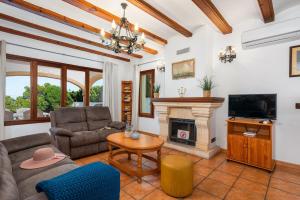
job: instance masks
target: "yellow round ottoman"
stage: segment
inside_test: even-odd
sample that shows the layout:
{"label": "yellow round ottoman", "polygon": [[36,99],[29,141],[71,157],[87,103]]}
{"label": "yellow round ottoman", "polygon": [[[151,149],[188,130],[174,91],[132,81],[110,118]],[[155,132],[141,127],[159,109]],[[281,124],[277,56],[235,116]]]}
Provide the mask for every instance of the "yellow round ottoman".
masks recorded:
{"label": "yellow round ottoman", "polygon": [[171,196],[176,197],[178,198],[187,196],[191,194],[192,193],[193,185],[193,162],[188,158],[183,156],[177,155],[170,155],[163,157],[161,161],[161,186],[164,192]]}

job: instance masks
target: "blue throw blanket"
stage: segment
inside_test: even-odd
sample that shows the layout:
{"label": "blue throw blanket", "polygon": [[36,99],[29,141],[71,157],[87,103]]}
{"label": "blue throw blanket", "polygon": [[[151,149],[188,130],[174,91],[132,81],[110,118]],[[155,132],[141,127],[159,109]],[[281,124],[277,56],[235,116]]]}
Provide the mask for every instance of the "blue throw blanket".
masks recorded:
{"label": "blue throw blanket", "polygon": [[96,162],[73,170],[65,174],[61,175],[49,180],[43,181],[37,184],[36,189],[39,192],[45,192],[49,200],[119,200],[120,186],[120,174],[117,170],[110,166],[99,162]]}

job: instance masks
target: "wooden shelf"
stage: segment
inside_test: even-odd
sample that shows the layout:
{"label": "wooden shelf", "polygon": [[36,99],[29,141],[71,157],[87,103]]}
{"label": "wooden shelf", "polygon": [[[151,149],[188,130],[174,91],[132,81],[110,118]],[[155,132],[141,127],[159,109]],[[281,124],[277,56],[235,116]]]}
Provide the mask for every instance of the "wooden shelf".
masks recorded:
{"label": "wooden shelf", "polygon": [[300,103],[296,103],[296,109],[300,109]]}
{"label": "wooden shelf", "polygon": [[257,120],[253,119],[254,120],[250,119],[230,119],[226,121],[229,123],[237,123],[241,124],[254,125],[269,126],[273,126],[273,124],[271,123],[264,124],[259,122],[261,121]]}
{"label": "wooden shelf", "polygon": [[132,116],[132,81],[122,81],[122,86],[121,84],[122,91],[121,89],[122,99],[122,109],[121,118],[123,122],[127,122],[127,123],[131,124]]}
{"label": "wooden shelf", "polygon": [[220,103],[224,102],[224,98],[214,97],[173,97],[169,98],[154,98],[153,97],[152,102],[180,102],[197,103]]}
{"label": "wooden shelf", "polygon": [[[227,159],[230,160],[239,162],[260,168],[266,169],[272,172],[275,163],[273,157],[273,129],[274,127],[272,123],[266,124],[260,123],[256,120],[242,119],[236,119],[234,120],[227,120]],[[249,136],[245,136],[243,133],[247,131],[254,132],[257,134],[253,137]]]}

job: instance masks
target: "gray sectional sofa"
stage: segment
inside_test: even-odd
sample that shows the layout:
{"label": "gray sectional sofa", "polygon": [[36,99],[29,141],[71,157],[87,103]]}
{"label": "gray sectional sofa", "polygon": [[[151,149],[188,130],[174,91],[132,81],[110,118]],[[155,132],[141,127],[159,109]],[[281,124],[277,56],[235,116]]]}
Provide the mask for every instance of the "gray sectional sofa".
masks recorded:
{"label": "gray sectional sofa", "polygon": [[[108,150],[106,138],[109,134],[124,131],[125,123],[119,122],[113,122],[111,118],[110,112],[108,107],[95,106],[93,107],[69,108],[61,108],[51,112],[50,116],[51,122],[51,127],[50,131],[54,143],[58,148],[62,152],[74,159],[98,153],[104,151]],[[106,127],[111,127],[108,129],[104,128]]]}
{"label": "gray sectional sofa", "polygon": [[60,152],[56,147],[51,144],[51,140],[49,134],[45,133],[31,135],[5,140],[0,142],[0,200],[47,200],[46,194],[42,193],[37,193],[35,189],[36,184],[43,180],[49,179],[56,176],[63,174],[74,169],[78,167],[71,159],[67,158],[55,164],[45,167],[37,169],[26,170],[19,167],[21,162],[28,159],[32,157],[34,151],[40,148],[47,147],[51,147],[56,153]]}

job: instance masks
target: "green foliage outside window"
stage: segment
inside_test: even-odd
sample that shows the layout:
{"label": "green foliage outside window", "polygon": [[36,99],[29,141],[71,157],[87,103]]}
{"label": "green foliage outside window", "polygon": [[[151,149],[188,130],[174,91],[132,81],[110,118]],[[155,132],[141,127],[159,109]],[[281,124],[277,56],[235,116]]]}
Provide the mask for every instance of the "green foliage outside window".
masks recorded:
{"label": "green foliage outside window", "polygon": [[[38,106],[37,104],[38,109],[48,113],[53,110],[60,107],[61,95],[61,89],[59,86],[53,85],[49,83],[45,83],[44,85],[38,85]],[[23,95],[18,97],[15,99],[10,96],[5,96],[5,101],[6,109],[7,109],[15,113],[18,108],[30,108],[30,87],[26,86],[25,85]],[[82,90],[81,89],[77,91],[67,91],[67,105],[71,105],[75,102],[83,102]],[[102,86],[93,86],[90,91],[90,102],[102,102],[102,93],[103,89]]]}

